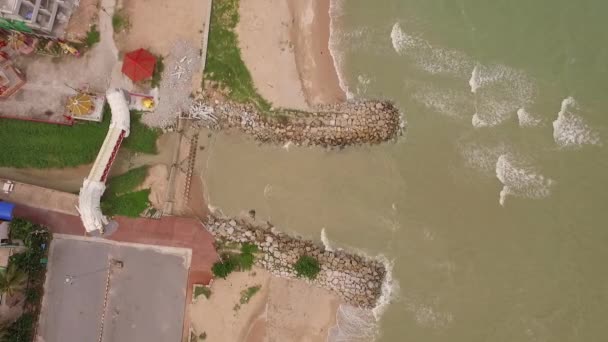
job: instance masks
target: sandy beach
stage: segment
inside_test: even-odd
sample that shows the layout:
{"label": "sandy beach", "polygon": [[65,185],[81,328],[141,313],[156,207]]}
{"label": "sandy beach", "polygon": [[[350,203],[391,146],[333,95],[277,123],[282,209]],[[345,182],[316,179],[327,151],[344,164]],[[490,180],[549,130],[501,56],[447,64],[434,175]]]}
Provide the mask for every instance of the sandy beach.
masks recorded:
{"label": "sandy beach", "polygon": [[315,105],[337,103],[345,100],[346,96],[339,84],[339,79],[329,49],[330,20],[329,13],[329,0],[247,0],[240,3],[240,20],[237,30],[242,56],[251,73],[258,91],[276,107],[292,108],[306,110]]}
{"label": "sandy beach", "polygon": [[[300,280],[292,280],[274,277],[264,270],[255,268],[250,272],[239,272],[231,274],[227,279],[215,279],[211,287],[211,294],[208,300],[204,295],[200,295],[190,307],[190,317],[194,331],[198,335],[205,333],[210,341],[229,342],[288,341],[325,342],[329,330],[335,323],[335,317],[339,302],[338,297],[329,291],[313,287]],[[245,304],[240,304],[241,292],[249,287],[261,285],[260,290]]]}

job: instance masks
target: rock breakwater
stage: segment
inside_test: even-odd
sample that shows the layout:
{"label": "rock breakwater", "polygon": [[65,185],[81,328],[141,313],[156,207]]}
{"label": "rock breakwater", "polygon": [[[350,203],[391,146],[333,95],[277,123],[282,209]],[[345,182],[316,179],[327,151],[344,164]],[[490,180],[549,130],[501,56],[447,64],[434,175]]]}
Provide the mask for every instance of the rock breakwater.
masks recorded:
{"label": "rock breakwater", "polygon": [[301,240],[278,231],[272,227],[266,228],[256,227],[245,222],[227,218],[210,217],[205,226],[215,236],[216,240],[222,243],[254,243],[259,249],[259,254],[255,261],[257,265],[268,270],[276,276],[296,278],[297,275],[293,266],[300,256],[307,255],[316,258],[321,266],[321,270],[315,279],[311,283],[338,293],[347,303],[367,309],[371,309],[376,306],[382,293],[382,285],[386,275],[386,268],[380,261],[347,252],[342,250],[332,251],[326,250],[323,245],[317,244],[311,241]]}
{"label": "rock breakwater", "polygon": [[282,144],[290,142],[296,145],[309,146],[337,147],[362,144],[375,144],[392,140],[401,134],[403,127],[401,116],[398,110],[391,102],[383,101],[351,101],[333,105],[319,106],[312,112],[305,112],[285,109],[271,111],[262,114],[254,105],[237,103],[230,101],[223,101],[204,99],[202,103],[207,112],[203,119],[208,126],[222,129],[237,128],[263,142]]}

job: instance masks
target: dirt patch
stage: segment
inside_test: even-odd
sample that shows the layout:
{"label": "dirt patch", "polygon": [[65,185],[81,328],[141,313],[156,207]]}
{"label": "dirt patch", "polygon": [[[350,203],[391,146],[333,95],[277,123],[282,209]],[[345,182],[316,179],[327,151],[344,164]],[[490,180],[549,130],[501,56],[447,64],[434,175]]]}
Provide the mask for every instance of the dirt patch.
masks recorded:
{"label": "dirt patch", "polygon": [[147,176],[143,183],[137,189],[151,189],[150,194],[148,198],[153,207],[159,210],[162,210],[166,201],[166,197],[168,185],[168,178],[169,178],[167,166],[160,164],[161,165],[156,165],[149,168]]}
{"label": "dirt patch", "polygon": [[97,22],[100,0],[80,0],[79,5],[72,14],[69,22],[66,28],[66,39],[71,40],[81,41],[85,39],[86,35],[90,28],[91,24]]}
{"label": "dirt patch", "polygon": [[[190,306],[190,316],[193,328],[197,334],[206,333],[208,341],[241,341],[245,342],[262,341],[291,341],[326,342],[329,328],[334,324],[339,300],[330,292],[311,286],[300,280],[289,280],[272,276],[264,270],[256,269],[248,273],[241,272],[232,274],[226,279],[216,279],[211,286],[211,297],[199,296],[195,303]],[[241,303],[242,292],[253,286],[261,286],[260,290],[245,304]]]}
{"label": "dirt patch", "polygon": [[171,1],[161,0],[122,0],[121,13],[127,17],[130,25],[127,31],[114,35],[118,47],[121,52],[131,51],[142,47],[150,49],[154,53],[165,56],[170,54],[172,46],[177,40],[185,40],[189,43],[195,45],[200,49],[202,45],[202,36],[207,0],[175,0]]}

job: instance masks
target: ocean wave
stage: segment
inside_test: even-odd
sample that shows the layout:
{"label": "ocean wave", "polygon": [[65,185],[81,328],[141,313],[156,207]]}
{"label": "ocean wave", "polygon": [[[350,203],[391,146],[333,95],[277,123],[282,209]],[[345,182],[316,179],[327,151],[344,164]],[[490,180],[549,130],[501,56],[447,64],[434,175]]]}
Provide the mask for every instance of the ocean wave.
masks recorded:
{"label": "ocean wave", "polygon": [[411,296],[407,296],[404,300],[406,310],[412,314],[416,323],[420,326],[424,327],[439,328],[446,328],[451,324],[454,318],[452,313],[439,311],[436,307],[435,303],[429,303]]}
{"label": "ocean wave", "polygon": [[489,65],[477,64],[473,69],[469,83],[471,90],[475,97],[475,113],[472,119],[472,123],[474,127],[492,127],[501,124],[516,114],[519,110],[532,103],[536,92],[536,88],[534,82],[522,71],[500,64],[493,64]]}
{"label": "ocean wave", "polygon": [[562,147],[578,147],[584,145],[600,145],[601,143],[599,135],[596,131],[592,130],[580,115],[580,109],[577,103],[573,97],[568,97],[563,100],[561,104],[561,108],[555,121],[553,121],[553,136],[556,144]]}
{"label": "ocean wave", "polygon": [[428,109],[451,118],[464,119],[468,117],[474,108],[473,102],[471,96],[464,91],[460,91],[452,89],[441,89],[431,86],[418,86],[412,95],[412,98],[423,105]]}
{"label": "ocean wave", "polygon": [[339,47],[341,39],[338,38],[337,30],[336,29],[338,20],[343,14],[344,0],[330,0],[329,16],[330,18],[329,41],[328,48],[333,60],[334,68],[338,77],[339,85],[342,90],[346,95],[347,99],[354,99],[354,94],[349,89],[344,77],[344,73],[345,73],[343,65],[344,55],[344,50]]}
{"label": "ocean wave", "polygon": [[332,342],[369,342],[375,340],[379,333],[378,323],[376,321],[371,310],[362,309],[360,308],[345,304],[341,304],[336,314],[336,325],[329,329],[327,341]]}
{"label": "ocean wave", "polygon": [[[536,92],[536,87],[532,79],[523,71],[500,64],[482,64],[461,51],[434,46],[428,41],[413,33],[406,32],[401,23],[397,22],[393,25],[390,35],[393,48],[399,55],[407,57],[419,68],[433,75],[441,75],[463,80],[467,80],[474,99],[474,107],[472,121],[473,127],[491,127],[499,125],[514,115],[518,109],[527,106],[532,103]],[[441,111],[448,109],[448,112],[453,112],[453,108],[456,104],[449,106],[445,103],[434,101],[430,103]]]}
{"label": "ocean wave", "polygon": [[496,163],[496,176],[502,183],[503,187],[499,195],[499,203],[504,207],[507,196],[511,196],[522,197],[532,199],[539,199],[547,197],[551,194],[552,188],[555,182],[551,179],[541,175],[537,169],[531,165],[529,161],[511,154],[503,154],[498,159]]}
{"label": "ocean wave", "polygon": [[356,92],[359,97],[363,97],[366,95],[368,88],[372,81],[370,77],[366,75],[358,75],[357,77],[357,81]]}
{"label": "ocean wave", "polygon": [[393,263],[384,256],[381,255],[377,257],[384,265],[386,270],[385,278],[381,288],[382,291],[376,307],[370,310],[361,308],[346,304],[340,305],[336,314],[336,325],[329,329],[327,341],[331,342],[367,342],[374,341],[379,335],[379,321],[390,303],[397,297],[399,290],[399,283],[393,279]]}
{"label": "ocean wave", "polygon": [[321,241],[324,246],[325,250],[329,251],[333,251],[329,238],[327,236],[325,228],[322,228],[320,237]]}
{"label": "ocean wave", "polygon": [[502,142],[492,145],[473,142],[475,143],[460,143],[459,149],[460,153],[464,159],[465,166],[469,168],[474,169],[489,177],[495,177],[496,162],[501,155],[508,153],[510,153],[511,149],[508,145]]}
{"label": "ocean wave", "polygon": [[536,117],[530,113],[524,108],[523,107],[519,109],[518,108],[517,114],[518,120],[520,127],[534,127],[540,125],[542,121],[541,119]]}
{"label": "ocean wave", "polygon": [[420,68],[432,74],[445,74],[466,77],[468,71],[474,63],[467,55],[459,51],[434,46],[429,42],[421,38],[408,33],[404,31],[400,23],[395,23],[392,28],[390,36],[393,48],[398,54],[411,58],[416,64]]}

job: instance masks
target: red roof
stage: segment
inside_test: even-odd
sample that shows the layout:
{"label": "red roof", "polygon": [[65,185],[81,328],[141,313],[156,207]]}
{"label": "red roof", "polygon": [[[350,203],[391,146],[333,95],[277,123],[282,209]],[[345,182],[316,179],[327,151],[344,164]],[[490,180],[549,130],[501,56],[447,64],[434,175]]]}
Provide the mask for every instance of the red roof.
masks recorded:
{"label": "red roof", "polygon": [[122,67],[122,72],[132,80],[136,82],[152,77],[156,62],[156,57],[146,50],[142,48],[140,49],[130,52],[125,55]]}

